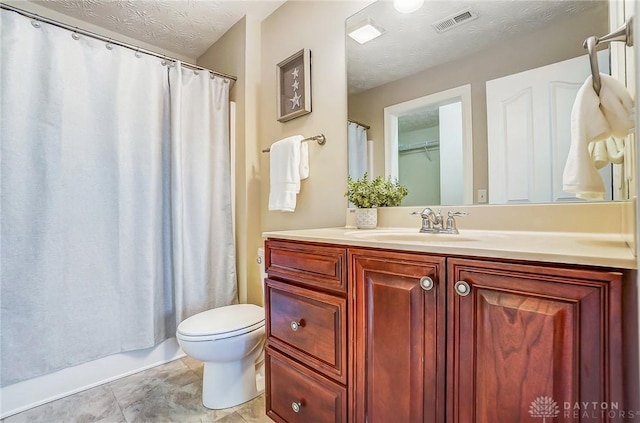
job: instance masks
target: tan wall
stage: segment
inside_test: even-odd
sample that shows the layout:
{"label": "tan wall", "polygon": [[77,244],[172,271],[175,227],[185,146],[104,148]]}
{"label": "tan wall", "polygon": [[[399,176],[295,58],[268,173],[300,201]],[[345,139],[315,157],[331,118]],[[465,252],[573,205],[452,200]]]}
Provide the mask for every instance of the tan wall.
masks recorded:
{"label": "tan wall", "polygon": [[[296,211],[292,213],[268,211],[269,179],[269,155],[265,153],[260,156],[260,178],[262,189],[260,211],[263,230],[276,230],[340,226],[345,224],[346,199],[343,195],[346,188],[347,170],[346,144],[347,104],[346,92],[345,19],[362,8],[368,3],[340,1],[288,1],[262,22],[262,55],[261,74],[260,127],[259,143],[261,148],[267,148],[275,141],[297,133],[307,137],[322,133],[326,136],[327,142],[323,147],[314,142],[309,144],[310,168],[310,177],[302,182],[301,191],[297,199]],[[277,122],[276,97],[276,64],[303,48],[310,48],[312,56],[311,82],[312,86],[312,113],[283,123]]]}
{"label": "tan wall", "polygon": [[235,147],[236,151],[235,170],[235,181],[236,257],[238,281],[239,301],[262,304],[262,293],[260,287],[259,267],[256,263],[256,251],[261,242],[260,215],[254,212],[259,207],[260,189],[257,179],[258,156],[257,149],[257,95],[260,74],[256,70],[260,55],[259,23],[249,17],[242,19],[228,31],[199,58],[197,63],[202,66],[235,76],[237,80],[231,90],[230,97],[236,104]]}
{"label": "tan wall", "polygon": [[591,12],[549,27],[542,31],[506,41],[499,45],[467,57],[364,92],[349,96],[348,117],[372,126],[368,133],[369,139],[374,140],[374,176],[382,175],[384,171],[384,138],[383,111],[384,107],[467,84],[472,86],[474,193],[488,185],[487,159],[486,81],[585,54],[582,44],[585,38],[594,34],[604,34],[608,32],[607,20]]}
{"label": "tan wall", "polygon": [[[262,287],[255,259],[257,248],[263,244],[261,233],[265,230],[339,226],[344,225],[346,200],[343,196],[346,179],[346,78],[344,26],[345,19],[367,5],[366,1],[329,2],[317,1],[289,1],[260,23],[248,17],[239,22],[197,60],[199,65],[237,76],[238,80],[232,89],[231,97],[237,104],[236,143],[236,199],[237,253],[239,301],[259,304],[263,303]],[[310,145],[310,178],[304,181],[295,213],[267,212],[269,188],[269,155],[260,152],[276,140],[298,133],[309,136],[324,132],[327,138],[326,146]],[[276,64],[303,47],[312,51],[312,113],[285,123],[276,121]]]}

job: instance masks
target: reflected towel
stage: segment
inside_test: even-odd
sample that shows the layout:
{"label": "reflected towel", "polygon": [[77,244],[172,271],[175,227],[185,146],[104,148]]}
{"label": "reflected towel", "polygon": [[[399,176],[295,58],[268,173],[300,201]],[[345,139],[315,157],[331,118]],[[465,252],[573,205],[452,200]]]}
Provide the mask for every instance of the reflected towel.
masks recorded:
{"label": "reflected towel", "polygon": [[620,164],[624,162],[625,150],[625,140],[620,138],[610,137],[605,140],[590,142],[588,148],[592,161],[597,170],[605,167],[608,163]]}
{"label": "reflected towel", "polygon": [[615,164],[620,164],[624,162],[625,152],[625,140],[620,138],[610,137],[605,141],[608,161]]}
{"label": "reflected towel", "polygon": [[270,147],[270,189],[268,209],[274,211],[286,211],[291,212],[295,211],[296,203],[296,197],[300,190],[300,180],[301,152],[302,140],[305,138],[300,135],[295,135],[276,142]]}
{"label": "reflected towel", "polygon": [[591,157],[593,163],[596,169],[601,169],[609,163],[608,158],[606,145],[604,140],[590,142],[588,146],[588,150]]}
{"label": "reflected towel", "polygon": [[601,141],[611,136],[624,137],[634,127],[633,112],[633,100],[625,87],[614,78],[608,75],[601,74],[602,87],[599,96],[594,92],[592,84],[592,79],[590,75],[578,91],[571,115],[571,144],[563,174],[563,188],[565,192],[575,193],[577,197],[585,199],[603,199],[605,190],[604,184],[591,159],[588,146],[590,142]]}

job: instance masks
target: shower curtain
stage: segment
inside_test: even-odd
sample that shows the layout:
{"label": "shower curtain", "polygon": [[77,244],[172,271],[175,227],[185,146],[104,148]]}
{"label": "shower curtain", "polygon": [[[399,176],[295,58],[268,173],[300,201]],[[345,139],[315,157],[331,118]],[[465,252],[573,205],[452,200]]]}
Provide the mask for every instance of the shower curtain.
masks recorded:
{"label": "shower curtain", "polygon": [[177,321],[197,312],[236,301],[235,260],[231,231],[228,112],[229,84],[204,72],[197,75],[178,66],[163,66],[160,59],[86,37],[74,38],[71,32],[42,23],[36,25],[16,13],[2,10],[0,89],[0,369],[2,386],[116,353],[150,347],[174,335]]}
{"label": "shower curtain", "polygon": [[[196,72],[184,69],[177,63],[175,68],[170,69],[169,76],[171,91],[171,174],[173,271],[177,320],[181,321],[194,313],[236,302],[235,244],[233,235],[232,218],[230,150],[229,145],[229,81],[222,78],[211,78],[208,72]],[[233,283],[208,283],[212,281],[233,281]]]}
{"label": "shower curtain", "polygon": [[367,170],[368,159],[367,152],[367,128],[353,122],[348,122],[348,170],[349,176],[354,179],[358,179],[362,177]]}

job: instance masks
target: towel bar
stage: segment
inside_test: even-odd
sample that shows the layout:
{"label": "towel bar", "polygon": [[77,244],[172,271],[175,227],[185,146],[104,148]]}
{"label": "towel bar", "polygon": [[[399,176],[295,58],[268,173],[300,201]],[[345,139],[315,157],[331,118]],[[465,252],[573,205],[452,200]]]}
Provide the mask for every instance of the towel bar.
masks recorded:
{"label": "towel bar", "polygon": [[[301,142],[316,141],[320,145],[324,145],[326,142],[326,138],[323,133],[318,135],[314,136],[301,140]],[[262,150],[263,153],[267,153],[270,152],[270,148],[267,148]]]}
{"label": "towel bar", "polygon": [[592,36],[587,38],[583,43],[583,47],[588,50],[592,75],[594,91],[599,95],[601,87],[601,83],[597,56],[597,52],[595,48],[598,44],[619,41],[623,42],[628,46],[633,46],[633,15],[622,26],[615,31],[602,37],[598,37]]}

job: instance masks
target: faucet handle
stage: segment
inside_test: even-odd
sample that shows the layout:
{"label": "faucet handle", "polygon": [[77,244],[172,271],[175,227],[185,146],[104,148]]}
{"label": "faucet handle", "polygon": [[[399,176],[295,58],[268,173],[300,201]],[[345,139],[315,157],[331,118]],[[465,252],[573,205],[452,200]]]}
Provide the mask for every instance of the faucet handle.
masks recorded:
{"label": "faucet handle", "polygon": [[450,211],[448,213],[448,219],[447,217],[445,232],[457,234],[459,233],[455,219],[455,217],[460,216],[465,216],[469,214],[469,213],[461,211],[454,212]]}
{"label": "faucet handle", "polygon": [[469,213],[467,212],[462,211],[458,211],[454,212],[450,211],[448,213],[448,217],[463,216],[469,215]]}

